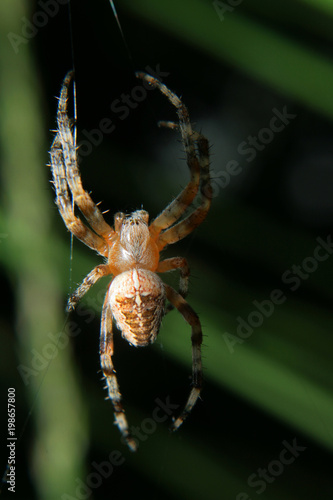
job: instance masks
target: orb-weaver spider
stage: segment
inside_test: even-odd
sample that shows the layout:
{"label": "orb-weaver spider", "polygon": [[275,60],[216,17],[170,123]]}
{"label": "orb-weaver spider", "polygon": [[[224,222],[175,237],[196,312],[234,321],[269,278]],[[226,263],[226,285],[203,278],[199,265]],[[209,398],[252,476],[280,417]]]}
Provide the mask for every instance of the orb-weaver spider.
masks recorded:
{"label": "orb-weaver spider", "polygon": [[[90,272],[69,299],[67,309],[72,310],[87,291],[102,277],[108,275],[113,276],[107,291],[102,311],[100,339],[100,359],[102,371],[107,383],[108,394],[114,406],[115,421],[130,449],[136,451],[137,443],[131,435],[121,400],[121,395],[113,363],[113,340],[112,323],[113,317],[125,340],[136,347],[148,345],[156,339],[163,315],[169,309],[175,306],[192,328],[192,387],[183,411],[173,420],[172,429],[176,430],[190,413],[200,394],[202,383],[202,367],[201,354],[202,332],[199,318],[185,299],[188,287],[189,268],[186,260],[179,256],[160,261],[160,253],[166,246],[177,242],[189,234],[205,219],[211,204],[212,192],[210,180],[208,142],[206,138],[192,129],[187,109],[179,98],[157,79],[145,73],[136,74],[145,84],[158,89],[176,109],[180,124],[161,121],[161,125],[180,131],[191,176],[189,183],[175,199],[149,225],[149,214],[144,210],[138,210],[128,215],[121,213],[115,214],[113,228],[106,222],[101,212],[88,193],[83,189],[78,164],[72,125],[67,112],[68,89],[73,73],[69,72],[64,79],[60,95],[57,114],[57,130],[50,152],[53,181],[56,193],[56,204],[68,230],[81,241],[104,257],[105,263],[99,265]],[[158,274],[178,269],[180,272],[179,292],[162,281]],[[200,202],[188,216],[181,218],[198,194],[200,194]],[[78,207],[88,224],[74,213],[74,204]],[[166,299],[170,302],[169,307],[165,306]]]}

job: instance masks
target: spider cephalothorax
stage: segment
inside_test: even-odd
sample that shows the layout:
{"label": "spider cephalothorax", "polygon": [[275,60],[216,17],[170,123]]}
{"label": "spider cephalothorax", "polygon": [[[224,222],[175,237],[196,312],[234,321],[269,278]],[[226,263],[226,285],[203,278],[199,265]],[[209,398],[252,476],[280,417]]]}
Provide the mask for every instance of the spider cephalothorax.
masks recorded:
{"label": "spider cephalothorax", "polygon": [[[152,87],[160,90],[176,108],[179,124],[171,122],[160,122],[163,126],[180,131],[191,176],[189,183],[158,217],[149,224],[149,214],[143,210],[138,210],[129,215],[117,213],[114,218],[114,227],[107,224],[101,212],[82,185],[77,159],[77,153],[70,121],[67,112],[68,89],[72,75],[71,71],[65,76],[60,95],[57,116],[58,129],[50,151],[51,167],[56,194],[56,202],[63,220],[71,233],[106,259],[105,263],[97,266],[90,272],[68,300],[67,309],[72,310],[85,293],[102,277],[107,275],[113,277],[106,294],[102,311],[100,341],[100,356],[101,366],[107,385],[109,397],[113,403],[116,423],[129,447],[134,451],[137,447],[137,442],[131,435],[121,400],[121,395],[112,359],[113,353],[113,341],[112,320],[114,319],[124,338],[131,344],[137,347],[147,345],[156,339],[163,315],[175,306],[192,328],[192,387],[183,411],[173,422],[172,429],[176,430],[190,413],[200,394],[202,383],[202,371],[201,354],[202,332],[198,316],[185,300],[188,288],[189,268],[186,260],[179,256],[160,261],[160,253],[163,248],[185,237],[204,220],[210,207],[212,195],[209,170],[208,140],[192,129],[187,109],[178,97],[163,84],[153,77],[144,73],[137,73],[136,76]],[[177,269],[180,271],[179,293],[164,282],[157,274]],[[200,202],[189,215],[183,217],[188,207],[192,204],[198,193],[202,196]],[[79,209],[86,220],[87,224],[74,213],[74,205]],[[166,299],[170,304],[165,307]]]}
{"label": "spider cephalothorax", "polygon": [[151,238],[148,225],[149,216],[147,211],[142,210],[138,210],[127,216],[123,213],[117,213],[115,216],[115,222],[114,226],[117,236],[114,243],[109,252],[108,258],[113,268],[111,273],[115,274],[134,267],[138,267],[155,271],[159,261],[159,251],[155,241]]}

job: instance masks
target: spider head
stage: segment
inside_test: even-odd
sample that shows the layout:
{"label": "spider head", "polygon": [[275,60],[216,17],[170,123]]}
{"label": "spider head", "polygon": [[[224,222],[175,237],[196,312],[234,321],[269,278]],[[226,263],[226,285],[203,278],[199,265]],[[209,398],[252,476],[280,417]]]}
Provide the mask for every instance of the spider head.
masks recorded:
{"label": "spider head", "polygon": [[148,228],[149,215],[147,211],[143,210],[138,210],[130,214],[126,214],[122,212],[116,213],[114,217],[114,223],[115,231],[119,234],[137,230],[137,231],[143,228]]}
{"label": "spider head", "polygon": [[146,246],[150,238],[148,223],[149,216],[147,211],[139,210],[127,215],[121,213],[115,214],[115,229],[120,236],[120,245],[128,251],[132,253],[136,248],[138,251],[140,246],[142,250]]}

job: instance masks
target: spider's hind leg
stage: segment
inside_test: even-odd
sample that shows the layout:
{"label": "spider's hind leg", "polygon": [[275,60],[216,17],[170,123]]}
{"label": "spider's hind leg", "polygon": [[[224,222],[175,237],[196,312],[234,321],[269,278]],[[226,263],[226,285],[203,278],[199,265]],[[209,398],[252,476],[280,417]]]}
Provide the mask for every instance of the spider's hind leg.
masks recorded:
{"label": "spider's hind leg", "polygon": [[112,403],[114,408],[115,423],[119,429],[124,441],[132,451],[136,451],[138,446],[136,441],[130,433],[128,424],[124,409],[121,400],[121,395],[117,378],[112,359],[113,353],[113,344],[112,317],[111,308],[109,304],[109,298],[107,292],[105,299],[102,312],[100,342],[100,362],[103,374],[105,378],[108,391],[108,396]]}
{"label": "spider's hind leg", "polygon": [[192,329],[191,339],[192,343],[192,388],[189,395],[183,410],[179,416],[175,418],[170,429],[173,431],[177,430],[185,420],[191,412],[199,397],[202,387],[202,360],[201,355],[202,331],[200,321],[196,313],[180,294],[179,294],[171,287],[165,284],[167,298],[178,310]]}

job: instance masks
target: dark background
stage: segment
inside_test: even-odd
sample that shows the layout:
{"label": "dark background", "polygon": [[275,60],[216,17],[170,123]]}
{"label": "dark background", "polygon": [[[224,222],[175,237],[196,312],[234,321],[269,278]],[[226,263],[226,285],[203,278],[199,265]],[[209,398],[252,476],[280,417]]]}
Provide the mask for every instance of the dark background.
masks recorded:
{"label": "dark background", "polygon": [[[333,267],[331,254],[322,249],[323,261],[313,259],[320,241],[330,241],[333,217],[333,93],[332,33],[333,9],[310,1],[272,2],[139,1],[118,1],[116,6],[125,37],[125,45],[108,2],[75,1],[58,7],[55,15],[36,17],[48,2],[3,2],[0,60],[2,118],[0,131],[1,205],[0,209],[2,306],[1,393],[2,465],[5,470],[7,427],[6,399],[8,386],[16,388],[17,447],[16,498],[88,498],[90,491],[76,489],[81,481],[90,484],[95,463],[107,462],[112,451],[117,450],[120,462],[108,477],[97,479],[89,498],[149,498],[266,499],[332,498],[332,316],[331,312]],[[157,399],[181,405],[186,399],[191,368],[190,329],[176,311],[165,317],[157,343],[147,349],[133,349],[117,334],[114,358],[130,425],[155,428],[143,438],[135,455],[122,445],[100,377],[98,347],[101,302],[107,279],[90,291],[78,312],[66,317],[64,311],[67,294],[101,260],[76,240],[70,258],[71,240],[54,205],[47,154],[52,141],[59,91],[64,74],[75,65],[78,144],[89,137],[98,142],[79,161],[84,186],[101,205],[110,224],[114,213],[145,208],[153,219],[189,180],[179,136],[156,126],[158,119],[176,120],[175,112],[163,96],[152,90],[123,120],[110,107],[139,84],[133,71],[159,67],[168,74],[162,80],[186,102],[194,126],[210,140],[214,197],[211,211],[203,225],[178,245],[166,249],[165,256],[181,255],[188,259],[192,272],[188,301],[199,314],[204,330],[205,385],[201,398],[185,425],[175,434],[168,433],[168,422],[150,424]],[[252,161],[238,147],[251,137],[262,137],[276,111],[285,110],[296,117],[259,149]],[[235,340],[240,319],[258,318],[258,301],[269,311],[245,338]],[[44,24],[14,52],[7,33],[21,33],[27,22]],[[307,449],[297,452],[293,463],[281,465],[280,454],[288,442]],[[52,362],[45,359],[51,336],[61,333]],[[104,118],[112,120],[116,130],[104,135],[96,132]],[[247,482],[259,469],[269,471],[265,483]],[[240,174],[228,178],[226,167],[231,160],[238,161]],[[276,289],[282,291],[283,304],[267,305]],[[282,276],[295,276],[297,265],[300,273],[295,290]],[[69,323],[73,326],[72,339],[62,346]],[[22,380],[22,366],[32,371]],[[175,285],[177,277],[167,276],[166,280]],[[5,483],[1,494],[9,496]]]}

